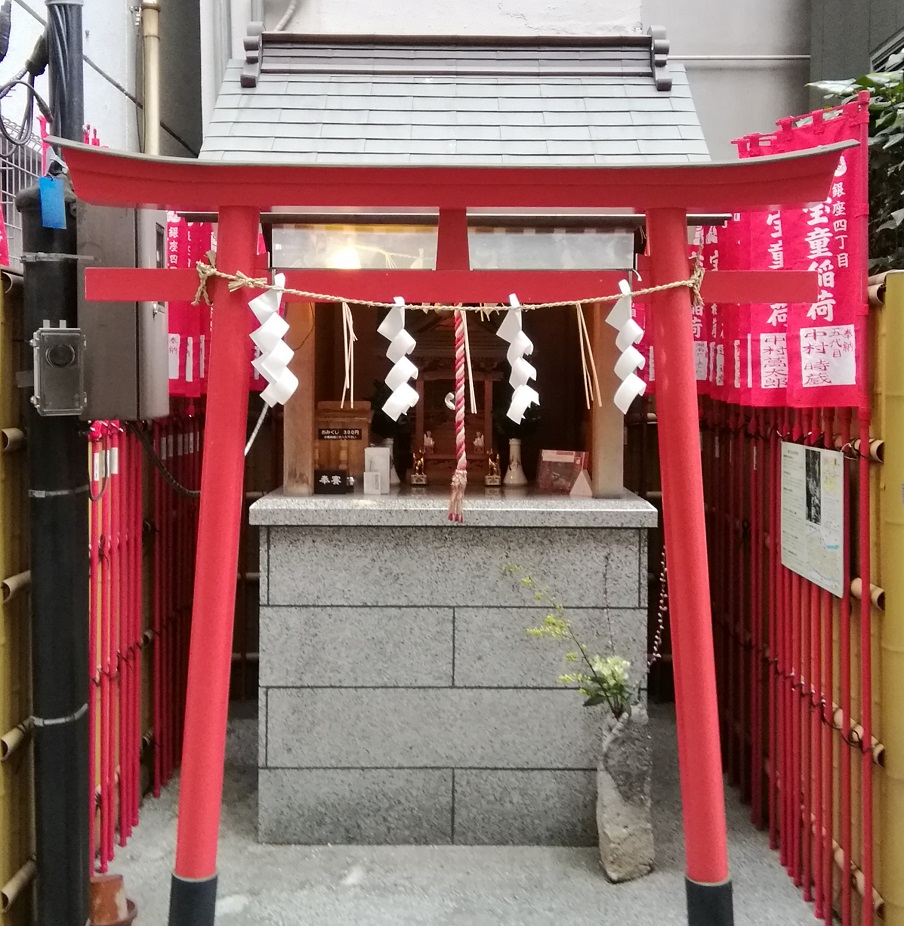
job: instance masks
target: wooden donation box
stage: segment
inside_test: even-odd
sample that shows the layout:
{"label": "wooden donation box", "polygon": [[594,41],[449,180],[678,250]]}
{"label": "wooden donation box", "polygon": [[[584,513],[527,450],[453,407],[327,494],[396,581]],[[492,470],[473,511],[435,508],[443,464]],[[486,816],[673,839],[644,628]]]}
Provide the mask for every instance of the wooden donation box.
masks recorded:
{"label": "wooden donation box", "polygon": [[372,406],[366,401],[356,401],[352,410],[347,402],[342,409],[339,401],[322,401],[317,403],[315,422],[314,470],[343,470],[359,480],[364,472],[365,449],[369,446],[369,432]]}

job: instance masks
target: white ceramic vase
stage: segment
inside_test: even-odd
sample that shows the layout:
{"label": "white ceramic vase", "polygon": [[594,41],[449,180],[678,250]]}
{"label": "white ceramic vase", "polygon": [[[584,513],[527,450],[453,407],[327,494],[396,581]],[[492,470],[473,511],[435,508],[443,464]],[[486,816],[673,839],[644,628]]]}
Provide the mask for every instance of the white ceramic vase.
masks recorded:
{"label": "white ceramic vase", "polygon": [[509,461],[508,468],[503,480],[503,485],[510,487],[519,487],[526,486],[528,482],[524,474],[521,463],[521,440],[517,438],[509,438]]}

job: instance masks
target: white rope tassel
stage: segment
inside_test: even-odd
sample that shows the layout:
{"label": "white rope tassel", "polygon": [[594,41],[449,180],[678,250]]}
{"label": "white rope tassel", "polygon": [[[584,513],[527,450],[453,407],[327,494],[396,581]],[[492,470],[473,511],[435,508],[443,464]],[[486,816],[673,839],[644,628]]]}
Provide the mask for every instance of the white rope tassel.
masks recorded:
{"label": "white rope tassel", "polygon": [[350,408],[354,410],[354,345],[357,339],[354,329],[352,312],[348,303],[343,301],[342,306],[345,376],[340,408],[344,408],[345,398],[348,392],[350,399]]}

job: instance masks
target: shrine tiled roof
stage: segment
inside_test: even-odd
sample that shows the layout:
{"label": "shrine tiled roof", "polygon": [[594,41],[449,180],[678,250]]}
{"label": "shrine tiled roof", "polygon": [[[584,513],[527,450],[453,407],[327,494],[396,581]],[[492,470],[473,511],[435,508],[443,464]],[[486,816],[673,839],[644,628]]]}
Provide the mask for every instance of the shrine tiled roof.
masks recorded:
{"label": "shrine tiled roof", "polygon": [[668,61],[668,43],[658,29],[646,35],[553,38],[473,37],[440,38],[259,34],[246,39],[246,61],[230,63],[205,137],[201,155],[204,160],[335,165],[583,166],[634,163],[686,163],[710,159],[683,68]]}

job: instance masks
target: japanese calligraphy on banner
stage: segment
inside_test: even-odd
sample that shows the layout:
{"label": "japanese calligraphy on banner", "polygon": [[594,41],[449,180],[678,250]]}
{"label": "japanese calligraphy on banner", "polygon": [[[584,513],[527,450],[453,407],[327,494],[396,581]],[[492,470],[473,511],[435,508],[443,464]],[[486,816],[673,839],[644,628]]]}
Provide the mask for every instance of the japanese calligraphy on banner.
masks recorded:
{"label": "japanese calligraphy on banner", "polygon": [[[189,335],[189,318],[192,308],[188,301],[171,301],[168,306],[168,376],[171,395],[184,396],[188,394],[185,368],[186,360],[186,346]],[[165,268],[170,269],[187,269],[190,265],[189,229],[186,220],[170,211],[167,215],[165,235]]]}
{"label": "japanese calligraphy on banner", "polygon": [[[738,255],[730,255],[730,247],[722,245],[722,267],[761,270],[807,270],[818,274],[818,300],[811,305],[757,304],[744,307],[716,307],[717,330],[721,330],[721,316],[725,314],[725,337],[734,374],[725,390],[715,389],[714,394],[731,401],[758,406],[789,406],[863,405],[866,401],[865,355],[866,349],[866,236],[867,202],[866,178],[868,99],[861,99],[834,110],[814,112],[805,117],[779,121],[779,131],[769,136],[751,135],[737,142],[741,158],[801,150],[848,140],[861,142],[842,153],[828,200],[810,207],[747,213],[734,219],[719,235],[738,238]],[[713,361],[709,381],[718,380]]]}
{"label": "japanese calligraphy on banner", "polygon": [[[206,394],[213,319],[212,308],[203,302],[193,306],[190,301],[171,301],[168,305],[169,344],[168,363],[170,395],[196,397]],[[199,260],[207,260],[208,251],[216,251],[216,226],[210,223],[188,222],[177,214],[170,212],[167,216],[165,235],[165,267],[182,269],[194,267]],[[268,385],[255,369],[251,381],[251,391],[261,391]],[[267,255],[263,235],[258,235],[258,255]],[[256,347],[249,342],[249,362],[255,359]],[[249,334],[254,326],[254,317],[249,314]]]}
{"label": "japanese calligraphy on banner", "polygon": [[865,100],[845,105],[829,114],[815,113],[808,122],[781,121],[778,141],[783,150],[796,150],[850,140],[859,141],[861,146],[842,151],[828,200],[802,210],[788,210],[786,217],[787,252],[793,269],[805,269],[818,273],[818,298],[812,305],[789,306],[788,321],[789,355],[788,399],[791,406],[851,405],[863,407],[867,402],[865,367],[867,344],[867,170],[867,149],[868,105]]}
{"label": "japanese calligraphy on banner", "polygon": [[[747,307],[748,331],[747,355],[748,365],[746,404],[767,407],[784,406],[787,402],[788,361],[787,338],[787,305],[783,303],[752,304]],[[774,209],[748,213],[745,217],[747,223],[745,244],[749,255],[747,266],[754,270],[777,271],[786,269],[784,224],[782,210]],[[750,135],[739,143],[740,157],[754,157],[774,152],[773,138],[769,136]]]}

